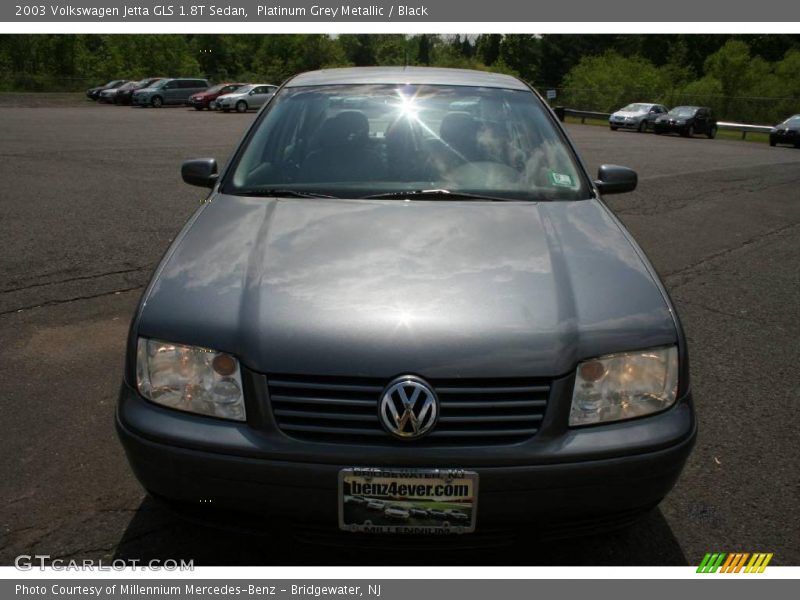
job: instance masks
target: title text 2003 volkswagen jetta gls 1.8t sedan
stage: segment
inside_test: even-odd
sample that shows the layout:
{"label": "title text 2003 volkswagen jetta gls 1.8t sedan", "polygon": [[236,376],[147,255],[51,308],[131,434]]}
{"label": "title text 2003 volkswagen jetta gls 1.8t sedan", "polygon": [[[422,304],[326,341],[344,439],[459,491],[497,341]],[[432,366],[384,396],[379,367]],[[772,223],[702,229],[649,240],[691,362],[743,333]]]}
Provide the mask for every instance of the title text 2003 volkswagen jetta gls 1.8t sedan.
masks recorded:
{"label": "title text 2003 volkswagen jetta gls 1.8t sedan", "polygon": [[468,71],[412,68],[362,68],[299,74],[284,85],[257,118],[222,173],[211,159],[192,160],[182,166],[185,181],[213,189],[169,249],[146,291],[131,326],[125,377],[117,412],[117,427],[134,472],[150,493],[184,507],[209,501],[218,512],[255,513],[254,523],[270,517],[356,532],[419,533],[494,531],[530,523],[543,529],[621,524],[658,503],[675,483],[696,438],[685,339],[671,302],[644,254],[599,197],[635,188],[636,173],[622,167],[604,166],[593,183],[553,114],[527,85],[509,76]]}

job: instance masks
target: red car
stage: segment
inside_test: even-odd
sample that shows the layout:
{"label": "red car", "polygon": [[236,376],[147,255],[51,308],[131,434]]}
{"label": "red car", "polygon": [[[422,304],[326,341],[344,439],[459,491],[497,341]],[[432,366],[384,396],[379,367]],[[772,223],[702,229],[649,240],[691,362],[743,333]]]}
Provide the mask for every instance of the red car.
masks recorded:
{"label": "red car", "polygon": [[246,84],[240,83],[223,83],[214,86],[204,91],[191,96],[188,103],[197,110],[210,109],[210,103],[221,95],[231,93]]}

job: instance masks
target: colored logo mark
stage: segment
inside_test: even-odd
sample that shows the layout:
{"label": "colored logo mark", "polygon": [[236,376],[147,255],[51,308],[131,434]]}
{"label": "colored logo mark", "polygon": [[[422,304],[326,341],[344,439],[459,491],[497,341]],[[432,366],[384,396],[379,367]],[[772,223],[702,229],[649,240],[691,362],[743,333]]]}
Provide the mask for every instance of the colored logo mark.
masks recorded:
{"label": "colored logo mark", "polygon": [[737,573],[741,572],[746,573],[763,573],[773,556],[773,553],[706,553],[696,572],[701,573]]}

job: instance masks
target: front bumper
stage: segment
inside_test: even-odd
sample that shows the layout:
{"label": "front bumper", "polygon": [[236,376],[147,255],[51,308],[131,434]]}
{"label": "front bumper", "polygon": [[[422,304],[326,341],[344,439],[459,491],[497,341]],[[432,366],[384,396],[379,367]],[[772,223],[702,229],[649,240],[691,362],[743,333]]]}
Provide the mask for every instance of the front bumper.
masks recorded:
{"label": "front bumper", "polygon": [[638,129],[641,121],[635,120],[627,120],[621,121],[613,120],[609,120],[609,126],[612,127],[627,129]]}
{"label": "front bumper", "polygon": [[146,95],[148,96],[144,96],[138,95],[140,96],[132,96],[131,101],[131,105],[148,106],[151,100],[152,96]]}
{"label": "front bumper", "polygon": [[800,145],[800,134],[786,133],[770,133],[770,140],[772,143],[779,144]]}
{"label": "front bumper", "polygon": [[674,485],[693,446],[697,431],[690,394],[664,413],[626,422],[576,429],[559,426],[569,407],[553,406],[546,418],[549,422],[531,441],[504,446],[448,447],[372,446],[302,442],[284,435],[270,420],[267,410],[253,416],[248,406],[248,416],[264,422],[260,428],[164,409],[145,400],[126,384],[122,385],[115,424],[130,464],[141,484],[153,494],[189,506],[207,505],[258,514],[259,519],[308,522],[335,530],[338,522],[338,473],[343,467],[377,467],[462,468],[477,471],[480,478],[477,529],[515,526],[523,523],[540,524],[562,519],[590,519],[642,509],[657,504]]}
{"label": "front bumper", "polygon": [[682,124],[663,123],[655,122],[653,128],[655,132],[662,133],[682,133],[689,130],[690,124],[686,123]]}

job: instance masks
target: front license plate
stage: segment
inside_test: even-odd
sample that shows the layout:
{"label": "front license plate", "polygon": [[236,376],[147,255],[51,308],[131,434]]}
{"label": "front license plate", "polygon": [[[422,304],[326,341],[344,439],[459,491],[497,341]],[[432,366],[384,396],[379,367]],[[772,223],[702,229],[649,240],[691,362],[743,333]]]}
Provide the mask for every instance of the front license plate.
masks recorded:
{"label": "front license plate", "polygon": [[339,474],[339,528],[351,532],[436,535],[474,533],[477,513],[478,483],[478,473],[455,469],[392,469],[351,468],[341,470]]}

